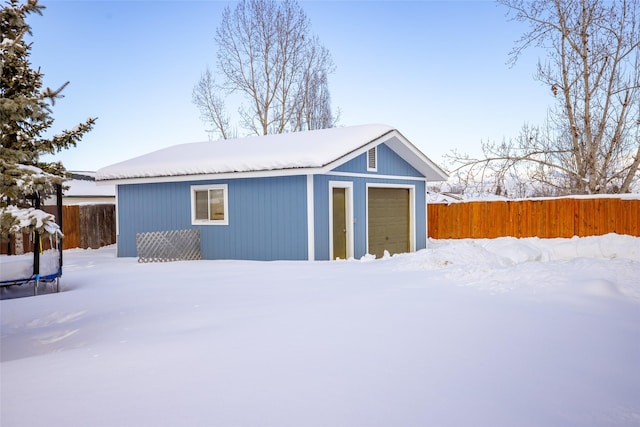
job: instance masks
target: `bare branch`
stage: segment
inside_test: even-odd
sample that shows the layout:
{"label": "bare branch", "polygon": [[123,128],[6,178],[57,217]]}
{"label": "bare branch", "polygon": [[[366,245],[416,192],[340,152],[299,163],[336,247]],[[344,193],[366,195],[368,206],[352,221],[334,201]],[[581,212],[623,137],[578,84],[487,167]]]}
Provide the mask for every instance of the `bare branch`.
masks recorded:
{"label": "bare branch", "polygon": [[217,132],[222,139],[228,139],[231,135],[230,131],[229,118],[225,110],[224,100],[215,93],[223,90],[217,86],[209,68],[207,68],[194,88],[192,94],[192,101],[198,108],[201,114],[201,118],[204,122],[212,125],[212,129],[207,132]]}
{"label": "bare branch", "polygon": [[510,55],[513,63],[528,48],[534,46],[544,49],[547,53],[545,61],[538,64],[535,78],[549,87],[555,103],[549,110],[547,121],[539,127],[524,125],[519,136],[499,144],[483,144],[484,159],[472,159],[450,156],[458,173],[468,168],[486,168],[498,180],[510,173],[528,179],[531,186],[562,194],[582,193],[628,192],[634,182],[638,181],[638,167],[640,163],[640,43],[639,0],[536,0],[498,0],[507,8],[512,19],[528,25],[528,29],[517,43]]}

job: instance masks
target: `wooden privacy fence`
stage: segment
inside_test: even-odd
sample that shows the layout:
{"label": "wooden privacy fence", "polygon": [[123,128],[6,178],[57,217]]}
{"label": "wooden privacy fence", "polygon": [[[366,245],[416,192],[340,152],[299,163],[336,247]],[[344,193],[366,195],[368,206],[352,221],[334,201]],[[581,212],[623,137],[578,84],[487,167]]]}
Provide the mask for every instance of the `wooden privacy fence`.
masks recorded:
{"label": "wooden privacy fence", "polygon": [[640,237],[640,199],[602,198],[558,198],[530,200],[463,202],[448,204],[428,204],[428,236],[437,239],[516,237],[532,237],[549,238],[600,235],[610,233],[626,234]]}
{"label": "wooden privacy fence", "polygon": [[63,245],[63,249],[74,248],[90,248],[95,249],[112,244],[116,243],[116,222],[115,205],[111,204],[96,204],[94,205],[85,205],[63,206],[63,232],[64,236]]}
{"label": "wooden privacy fence", "polygon": [[[80,248],[91,248],[95,249],[115,243],[116,237],[115,204],[96,204],[94,205],[68,205],[62,206],[63,224],[63,249]],[[23,234],[22,238],[23,252],[33,252],[33,247],[32,237],[28,234]],[[4,238],[0,247],[0,254],[6,254],[8,249],[8,243]],[[44,210],[54,215],[58,212],[56,206],[44,206]],[[47,238],[42,241],[43,249],[48,249],[50,245]],[[11,242],[12,248],[11,253],[16,254],[16,244],[15,239]]]}

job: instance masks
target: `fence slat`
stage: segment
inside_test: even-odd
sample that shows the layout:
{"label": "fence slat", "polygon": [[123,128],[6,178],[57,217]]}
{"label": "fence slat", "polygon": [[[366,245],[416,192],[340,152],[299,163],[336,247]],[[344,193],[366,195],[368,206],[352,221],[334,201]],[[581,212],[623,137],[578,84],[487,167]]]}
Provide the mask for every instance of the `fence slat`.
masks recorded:
{"label": "fence slat", "polygon": [[66,249],[81,247],[81,243],[80,238],[81,234],[80,217],[80,206],[75,205],[73,206],[63,206],[63,231],[64,235],[63,244],[63,248]]}

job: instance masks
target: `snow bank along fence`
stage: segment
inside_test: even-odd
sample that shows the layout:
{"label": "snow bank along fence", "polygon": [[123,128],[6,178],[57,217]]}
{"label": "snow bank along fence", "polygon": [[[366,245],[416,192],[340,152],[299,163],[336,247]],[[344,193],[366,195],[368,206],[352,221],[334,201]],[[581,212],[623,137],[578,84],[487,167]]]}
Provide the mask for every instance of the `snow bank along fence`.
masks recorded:
{"label": "snow bank along fence", "polygon": [[[63,249],[80,248],[91,248],[95,249],[116,243],[116,229],[115,204],[96,204],[94,205],[68,205],[62,206],[63,222],[62,226],[64,235],[63,244]],[[11,240],[11,251],[8,251],[10,243],[3,239],[0,245],[0,254],[33,252],[33,240],[29,234],[24,234],[20,237]],[[56,216],[57,207],[53,206],[46,206],[42,209]],[[43,250],[50,248],[48,240],[42,239]]]}
{"label": "snow bank along fence", "polygon": [[200,241],[199,229],[187,229],[181,230],[150,232],[136,234],[136,244],[138,256],[138,262],[163,262],[185,260],[201,260]]}
{"label": "snow bank along fence", "polygon": [[448,204],[428,204],[428,237],[439,239],[515,237],[532,237],[549,238],[600,235],[612,233],[640,236],[640,199],[615,198],[613,197],[591,198],[568,197],[564,198],[503,201],[459,202]]}

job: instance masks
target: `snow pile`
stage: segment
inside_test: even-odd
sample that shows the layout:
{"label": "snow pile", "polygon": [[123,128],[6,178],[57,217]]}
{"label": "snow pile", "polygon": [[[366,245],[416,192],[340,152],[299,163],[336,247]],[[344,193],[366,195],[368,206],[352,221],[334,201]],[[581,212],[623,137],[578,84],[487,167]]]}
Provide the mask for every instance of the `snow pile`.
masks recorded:
{"label": "snow pile", "polygon": [[[639,237],[611,235],[578,239],[515,239],[430,241],[428,249],[415,253],[361,261],[315,262],[182,261],[173,263],[139,264],[135,259],[115,258],[115,248],[66,251],[62,293],[1,301],[1,410],[3,427],[22,426],[479,426],[634,426],[640,425],[640,280]],[[20,290],[10,289],[2,295],[15,296]]]}
{"label": "snow pile", "polygon": [[608,234],[603,236],[580,237],[551,239],[529,238],[516,238],[508,237],[496,239],[462,239],[454,241],[429,239],[428,249],[412,256],[418,259],[426,257],[427,263],[433,259],[436,266],[453,263],[474,264],[479,263],[486,264],[490,261],[498,266],[511,265],[537,261],[546,262],[566,260],[585,257],[590,258],[605,259],[622,258],[640,262],[640,243],[636,237],[625,235]]}

